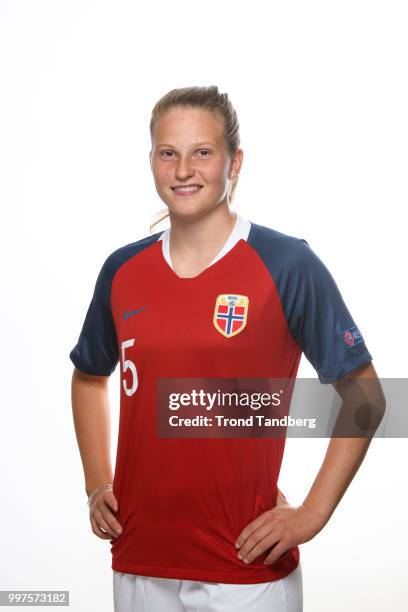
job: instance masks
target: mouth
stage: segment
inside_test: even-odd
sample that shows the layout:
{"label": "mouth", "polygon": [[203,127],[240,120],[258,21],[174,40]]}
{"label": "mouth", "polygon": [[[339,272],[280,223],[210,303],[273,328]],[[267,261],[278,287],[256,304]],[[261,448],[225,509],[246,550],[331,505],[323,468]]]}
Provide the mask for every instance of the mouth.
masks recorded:
{"label": "mouth", "polygon": [[199,192],[203,186],[198,184],[189,184],[191,185],[186,185],[184,186],[180,185],[172,187],[171,188],[174,192],[177,195],[184,196],[188,196],[193,195]]}

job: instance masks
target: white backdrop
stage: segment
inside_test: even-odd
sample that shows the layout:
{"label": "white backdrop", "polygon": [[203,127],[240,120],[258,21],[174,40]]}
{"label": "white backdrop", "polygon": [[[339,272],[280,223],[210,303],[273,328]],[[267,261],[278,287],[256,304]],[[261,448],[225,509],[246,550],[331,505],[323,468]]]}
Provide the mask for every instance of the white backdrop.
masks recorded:
{"label": "white backdrop", "polygon": [[[236,210],[256,222],[307,240],[332,273],[372,355],[379,377],[407,377],[406,274],[407,140],[407,7],[403,1],[283,2],[153,2],[85,0],[0,1],[0,166],[2,295],[1,299],[2,375],[0,466],[2,476],[0,590],[69,589],[72,611],[113,610],[110,542],[98,539],[90,529],[81,463],[75,437],[70,401],[71,363],[67,355],[77,340],[100,266],[112,250],[148,235],[150,218],[165,206],[156,193],[148,161],[150,112],[156,100],[173,87],[214,84],[228,93],[239,115],[244,161],[236,194]],[[357,475],[325,529],[301,548],[306,612],[381,612],[392,605],[393,612],[407,610],[407,544],[406,439],[374,440]],[[279,484],[291,503],[301,503],[319,469],[328,440],[288,440]],[[119,380],[118,367],[111,379],[112,461],[116,451]],[[298,376],[317,375],[303,356]]]}

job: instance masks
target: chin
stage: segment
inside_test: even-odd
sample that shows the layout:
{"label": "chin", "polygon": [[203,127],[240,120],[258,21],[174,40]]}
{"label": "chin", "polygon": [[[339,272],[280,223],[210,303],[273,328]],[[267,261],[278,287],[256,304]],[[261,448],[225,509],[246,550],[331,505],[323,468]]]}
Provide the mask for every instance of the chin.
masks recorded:
{"label": "chin", "polygon": [[181,219],[182,218],[186,219],[191,218],[200,218],[211,210],[214,207],[210,205],[205,206],[201,205],[197,206],[180,206],[168,205],[169,213]]}
{"label": "chin", "polygon": [[203,213],[208,209],[205,207],[192,207],[172,206],[168,206],[169,212],[179,217],[190,217],[199,215]]}

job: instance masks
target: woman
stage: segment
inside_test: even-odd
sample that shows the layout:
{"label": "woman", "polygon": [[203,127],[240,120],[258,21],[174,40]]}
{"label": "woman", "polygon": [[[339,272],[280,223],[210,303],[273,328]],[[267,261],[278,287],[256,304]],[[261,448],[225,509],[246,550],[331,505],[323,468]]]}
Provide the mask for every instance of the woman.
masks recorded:
{"label": "woman", "polygon": [[[278,491],[277,485],[285,438],[165,437],[158,434],[164,412],[158,404],[159,381],[170,379],[176,392],[181,379],[295,378],[303,351],[325,384],[359,372],[373,377],[372,358],[328,270],[305,241],[251,222],[229,209],[243,159],[237,116],[226,94],[219,93],[217,87],[193,87],[169,91],[154,107],[150,124],[152,147],[149,158],[157,192],[166,205],[171,227],[115,250],[102,266],[77,345],[69,353],[75,366],[72,391],[75,426],[83,464],[93,533],[111,542],[115,612],[170,610],[191,611],[230,610],[299,612],[302,608],[302,579],[298,545],[312,539],[326,524],[354,474],[368,445],[355,440],[345,449],[340,439],[332,440],[323,466],[303,504],[293,508]],[[112,479],[109,451],[108,379],[120,360],[121,407],[115,473]]]}

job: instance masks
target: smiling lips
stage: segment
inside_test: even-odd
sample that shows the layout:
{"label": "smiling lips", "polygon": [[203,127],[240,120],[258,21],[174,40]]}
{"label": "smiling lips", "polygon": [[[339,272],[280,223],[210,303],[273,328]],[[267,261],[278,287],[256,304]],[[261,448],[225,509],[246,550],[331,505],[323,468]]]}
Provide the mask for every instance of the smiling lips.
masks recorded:
{"label": "smiling lips", "polygon": [[196,184],[192,185],[172,187],[173,191],[178,195],[186,196],[191,195],[192,195],[198,192],[202,187],[201,185],[194,185]]}

